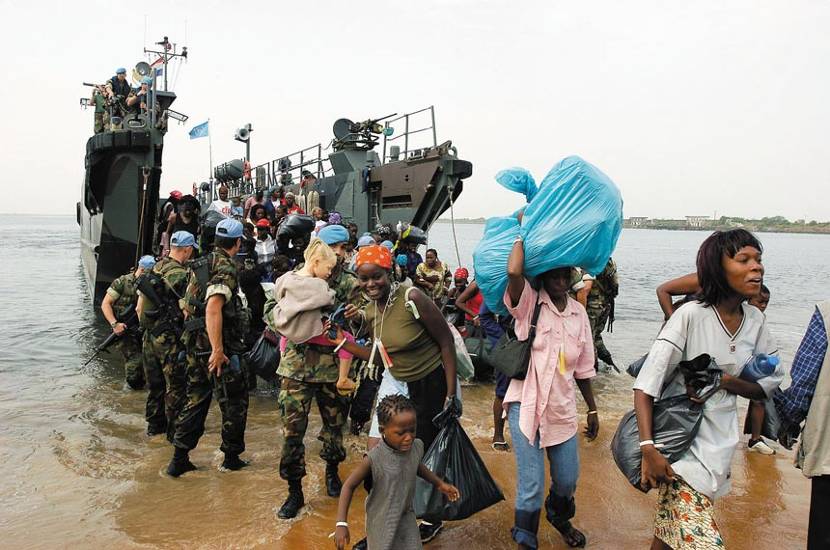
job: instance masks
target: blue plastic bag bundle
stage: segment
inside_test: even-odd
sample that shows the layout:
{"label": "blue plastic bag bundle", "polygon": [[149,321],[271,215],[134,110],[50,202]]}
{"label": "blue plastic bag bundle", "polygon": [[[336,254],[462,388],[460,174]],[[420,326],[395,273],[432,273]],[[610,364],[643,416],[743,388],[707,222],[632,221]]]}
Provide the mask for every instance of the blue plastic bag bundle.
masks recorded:
{"label": "blue plastic bag bundle", "polygon": [[507,284],[506,269],[508,257],[517,234],[523,236],[525,252],[525,274],[534,277],[555,268],[569,266],[580,267],[592,274],[598,274],[605,266],[615,247],[622,228],[622,197],[616,185],[601,171],[579,157],[573,156],[564,159],[551,169],[534,193],[533,177],[525,169],[515,168],[499,172],[496,180],[508,189],[524,193],[529,199],[520,225],[515,216],[493,218],[488,220],[483,238],[474,252],[474,263],[477,284],[481,289],[488,307],[498,313],[505,313],[502,297]]}
{"label": "blue plastic bag bundle", "polygon": [[535,180],[529,171],[523,168],[515,167],[498,172],[495,179],[498,183],[507,189],[525,195],[527,202],[531,201],[538,191]]}

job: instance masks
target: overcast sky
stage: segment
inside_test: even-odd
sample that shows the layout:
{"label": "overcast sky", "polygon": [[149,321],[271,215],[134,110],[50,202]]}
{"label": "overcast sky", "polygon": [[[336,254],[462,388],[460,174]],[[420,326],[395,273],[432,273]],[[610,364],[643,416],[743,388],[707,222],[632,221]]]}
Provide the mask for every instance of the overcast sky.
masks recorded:
{"label": "overcast sky", "polygon": [[578,154],[607,173],[623,191],[626,216],[730,215],[752,217],[783,215],[791,218],[830,220],[829,130],[830,126],[830,1],[696,1],[493,2],[476,0],[402,2],[318,1],[286,2],[54,2],[1,0],[4,87],[0,88],[2,130],[4,207],[5,211],[73,214],[84,173],[84,147],[92,129],[92,112],[80,110],[77,99],[88,94],[81,81],[105,81],[119,65],[130,67],[143,58],[142,48],[166,36],[191,51],[176,80],[176,109],[192,117],[185,128],[172,124],[165,141],[162,190],[185,189],[208,176],[208,140],[188,140],[187,130],[210,117],[214,164],[243,156],[243,146],[231,138],[236,127],[252,122],[252,160],[255,165],[331,138],[331,123],[340,116],[358,120],[435,105],[439,141],[450,139],[475,168],[459,202],[457,216],[472,217],[505,214],[520,204],[521,198],[501,189],[492,178],[499,169],[515,165],[528,167],[540,180],[551,166],[567,155]]}

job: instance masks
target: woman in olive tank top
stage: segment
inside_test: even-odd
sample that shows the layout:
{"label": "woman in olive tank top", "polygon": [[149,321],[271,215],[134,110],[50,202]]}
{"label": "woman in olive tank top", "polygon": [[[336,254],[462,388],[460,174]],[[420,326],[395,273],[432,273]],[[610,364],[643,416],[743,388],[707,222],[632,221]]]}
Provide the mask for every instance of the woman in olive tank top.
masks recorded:
{"label": "woman in olive tank top", "polygon": [[[359,358],[385,367],[386,371],[378,398],[381,399],[384,387],[392,383],[397,389],[389,393],[407,394],[415,406],[417,421],[416,436],[423,442],[424,450],[428,450],[439,431],[431,420],[453,401],[460,412],[461,404],[457,397],[457,380],[455,346],[448,324],[434,302],[419,289],[403,287],[392,280],[392,255],[384,246],[363,247],[356,258],[355,265],[361,290],[370,302],[361,312],[353,306],[347,306],[346,318],[356,320],[361,317],[373,340],[373,348],[368,348],[344,340],[340,332],[333,342]],[[422,541],[431,540],[441,528],[441,523],[422,523],[421,528]],[[370,433],[369,452],[380,442],[379,434]]]}

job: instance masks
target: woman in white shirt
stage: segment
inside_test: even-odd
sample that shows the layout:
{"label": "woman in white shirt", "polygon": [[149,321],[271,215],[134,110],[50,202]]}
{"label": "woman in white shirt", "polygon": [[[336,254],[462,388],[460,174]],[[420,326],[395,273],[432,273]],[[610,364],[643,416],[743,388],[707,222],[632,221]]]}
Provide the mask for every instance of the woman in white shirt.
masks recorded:
{"label": "woman in white shirt", "polygon": [[[702,243],[697,256],[697,272],[702,289],[697,300],[682,305],[666,323],[654,343],[634,385],[634,398],[642,450],[642,485],[644,489],[659,488],[660,492],[654,526],[653,550],[718,549],[724,545],[713,516],[713,500],[729,492],[731,461],[739,439],[736,399],[738,395],[751,399],[766,399],[783,380],[783,372],[780,365],[773,374],[754,383],[738,378],[743,367],[756,353],[773,354],[778,352],[771,338],[762,312],[744,303],[760,291],[764,270],[761,260],[762,246],[752,234],[742,229],[715,232]],[[678,461],[671,464],[653,445],[652,416],[654,399],[685,393],[685,385],[676,367],[680,361],[693,359],[704,353],[711,355],[723,373],[720,389],[705,402],[700,428],[689,449]]]}

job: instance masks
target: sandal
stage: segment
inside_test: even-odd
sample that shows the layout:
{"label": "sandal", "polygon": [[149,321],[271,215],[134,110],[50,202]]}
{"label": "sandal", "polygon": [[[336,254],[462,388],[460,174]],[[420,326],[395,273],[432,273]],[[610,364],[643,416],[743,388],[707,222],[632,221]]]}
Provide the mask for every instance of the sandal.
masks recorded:
{"label": "sandal", "polygon": [[574,527],[571,522],[566,520],[565,522],[553,524],[554,528],[559,531],[567,545],[572,548],[585,547],[587,542],[586,538],[583,533]]}
{"label": "sandal", "polygon": [[498,441],[496,442],[492,442],[491,444],[491,448],[496,451],[506,452],[510,451],[510,445],[505,441]]}

